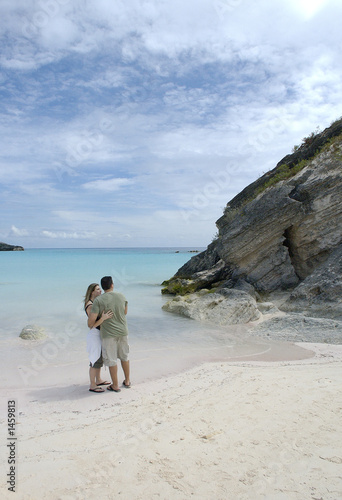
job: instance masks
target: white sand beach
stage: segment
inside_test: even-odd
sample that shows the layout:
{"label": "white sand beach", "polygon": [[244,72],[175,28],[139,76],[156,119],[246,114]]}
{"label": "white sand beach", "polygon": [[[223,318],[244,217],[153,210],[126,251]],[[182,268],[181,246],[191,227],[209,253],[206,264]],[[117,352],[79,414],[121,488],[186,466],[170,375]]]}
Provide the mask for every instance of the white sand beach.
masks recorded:
{"label": "white sand beach", "polygon": [[[8,472],[7,449],[2,452],[3,473],[1,498],[28,500],[48,499],[69,500],[98,498],[102,500],[121,498],[126,500],[153,499],[240,499],[301,500],[305,499],[336,500],[342,497],[342,448],[341,415],[342,346],[319,344],[305,344],[313,356],[306,359],[285,361],[235,361],[206,363],[181,373],[151,381],[137,383],[119,393],[90,394],[84,373],[70,384],[70,372],[63,372],[57,386],[43,386],[30,391],[23,387],[15,391],[18,412],[16,432],[17,437],[16,494],[4,488],[4,476]],[[2,389],[2,398],[6,406],[11,394]],[[3,419],[2,430],[7,425]]]}

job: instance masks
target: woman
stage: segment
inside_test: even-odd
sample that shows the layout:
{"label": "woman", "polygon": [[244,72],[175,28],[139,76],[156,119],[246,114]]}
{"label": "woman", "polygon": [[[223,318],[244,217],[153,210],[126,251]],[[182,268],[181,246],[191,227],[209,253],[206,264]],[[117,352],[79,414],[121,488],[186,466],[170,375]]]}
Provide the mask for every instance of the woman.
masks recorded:
{"label": "woman", "polygon": [[[89,391],[97,393],[104,392],[104,389],[98,386],[105,385],[110,385],[110,382],[102,381],[100,373],[103,363],[101,350],[100,327],[104,320],[111,318],[113,315],[112,311],[102,313],[101,317],[98,317],[93,328],[89,330],[87,337],[87,350],[89,355],[90,363],[89,373],[90,383]],[[84,300],[84,308],[87,315],[95,298],[101,294],[101,289],[99,285],[95,283],[89,285]]]}

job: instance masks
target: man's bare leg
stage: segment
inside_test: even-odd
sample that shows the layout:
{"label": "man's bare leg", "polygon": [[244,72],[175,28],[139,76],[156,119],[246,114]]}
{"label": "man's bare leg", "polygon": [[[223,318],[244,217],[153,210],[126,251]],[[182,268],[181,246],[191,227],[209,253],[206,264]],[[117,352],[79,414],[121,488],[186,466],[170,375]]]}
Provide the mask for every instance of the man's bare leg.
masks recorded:
{"label": "man's bare leg", "polygon": [[111,377],[112,381],[112,385],[108,387],[112,387],[113,390],[117,390],[119,389],[118,382],[118,378],[117,374],[118,370],[117,365],[113,366],[111,366],[110,365],[109,370]]}
{"label": "man's bare leg", "polygon": [[123,383],[126,387],[130,386],[130,366],[129,361],[121,361],[121,365],[124,373],[125,379]]}

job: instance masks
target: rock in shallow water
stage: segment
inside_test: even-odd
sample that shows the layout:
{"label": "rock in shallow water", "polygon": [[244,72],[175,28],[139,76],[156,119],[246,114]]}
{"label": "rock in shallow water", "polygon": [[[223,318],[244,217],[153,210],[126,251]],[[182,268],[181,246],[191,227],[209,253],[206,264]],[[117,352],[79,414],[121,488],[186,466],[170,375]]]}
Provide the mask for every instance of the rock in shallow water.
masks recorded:
{"label": "rock in shallow water", "polygon": [[220,293],[197,293],[184,296],[178,296],[164,304],[163,310],[185,316],[194,319],[213,323],[219,325],[241,324],[258,320],[261,316],[256,304],[255,299],[245,292],[236,290],[227,290],[230,296],[225,296]]}
{"label": "rock in shallow water", "polygon": [[47,334],[44,328],[36,325],[26,325],[22,330],[19,336],[21,338],[27,340],[38,340],[42,339],[47,338]]}

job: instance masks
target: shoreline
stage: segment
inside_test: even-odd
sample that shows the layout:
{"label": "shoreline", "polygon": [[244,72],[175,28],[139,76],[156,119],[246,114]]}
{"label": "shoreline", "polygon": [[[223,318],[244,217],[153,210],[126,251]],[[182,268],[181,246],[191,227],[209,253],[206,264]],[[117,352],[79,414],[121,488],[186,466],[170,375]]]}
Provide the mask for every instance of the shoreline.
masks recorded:
{"label": "shoreline", "polygon": [[[229,355],[220,353],[208,358],[202,352],[193,357],[189,356],[184,360],[180,359],[174,364],[175,356],[173,351],[169,360],[163,357],[167,349],[156,349],[162,352],[162,357],[158,354],[158,358],[148,357],[137,358],[135,352],[131,357],[131,375],[133,386],[144,392],[144,386],[153,388],[155,384],[161,383],[186,374],[203,366],[220,363],[235,366],[245,367],[252,366],[277,366],[321,364],[342,361],[342,345],[327,344],[323,343],[289,342],[259,339],[255,345],[247,345],[241,351],[241,345],[233,346],[233,352]],[[20,399],[21,411],[34,411],[34,406],[38,403],[46,404],[55,402],[78,401],[82,402],[82,409],[88,411],[98,406],[105,394],[97,395],[90,395],[88,389],[88,361],[86,357],[76,363],[67,363],[62,366],[56,365],[44,366],[41,371],[36,371],[32,380],[27,375],[24,379],[26,383],[18,383],[19,375],[16,380],[10,371],[4,378],[5,384],[0,390],[1,399],[11,398]],[[104,366],[101,372],[103,380],[110,380],[109,370]],[[153,367],[146,375],[144,367],[151,363]],[[120,364],[118,362],[119,382],[123,376]],[[25,367],[29,374],[31,367]],[[39,405],[39,413],[44,409]],[[159,365],[154,364],[159,360]]]}

